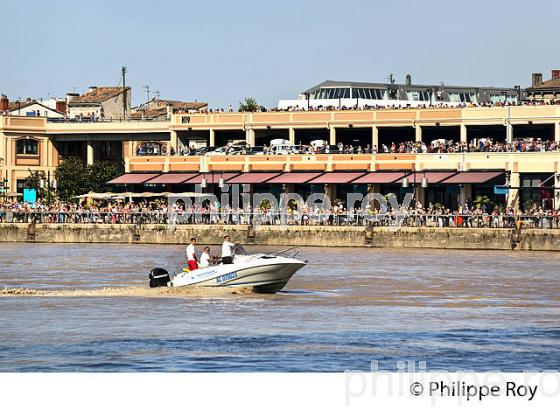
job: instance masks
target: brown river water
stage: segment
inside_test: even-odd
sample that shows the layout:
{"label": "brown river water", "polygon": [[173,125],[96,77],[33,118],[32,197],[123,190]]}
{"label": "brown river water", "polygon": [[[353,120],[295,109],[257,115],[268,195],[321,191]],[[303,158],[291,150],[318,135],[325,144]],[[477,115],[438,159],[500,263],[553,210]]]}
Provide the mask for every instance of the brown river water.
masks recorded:
{"label": "brown river water", "polygon": [[[310,263],[296,274],[283,291],[274,295],[255,294],[246,290],[186,289],[148,289],[147,272],[158,265],[175,272],[184,263],[184,246],[135,245],[0,244],[0,254],[0,371],[325,371],[368,370],[373,360],[383,369],[396,370],[398,361],[425,361],[428,370],[560,370],[560,253],[389,249],[359,249],[301,248],[299,257]],[[249,252],[279,250],[265,247],[248,247]]]}

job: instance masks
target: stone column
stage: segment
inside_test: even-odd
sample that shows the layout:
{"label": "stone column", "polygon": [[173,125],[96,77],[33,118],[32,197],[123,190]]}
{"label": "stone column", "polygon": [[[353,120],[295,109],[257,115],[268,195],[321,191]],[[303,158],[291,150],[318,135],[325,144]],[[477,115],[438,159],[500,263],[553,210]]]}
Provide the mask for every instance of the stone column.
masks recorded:
{"label": "stone column", "polygon": [[514,208],[516,211],[519,207],[519,194],[520,192],[518,188],[520,187],[520,174],[517,172],[511,172],[509,182],[509,186],[513,189],[510,189],[506,198],[507,206]]}
{"label": "stone column", "polygon": [[375,148],[380,148],[378,147],[379,137],[379,131],[377,126],[373,126],[372,129],[372,150],[375,146]]}
{"label": "stone column", "polygon": [[508,143],[512,143],[513,137],[513,128],[512,124],[508,121],[506,124],[506,142]]}
{"label": "stone column", "polygon": [[255,144],[255,132],[253,128],[250,128],[246,129],[246,141],[249,146],[254,146]]}
{"label": "stone column", "polygon": [[415,129],[415,141],[418,142],[422,142],[422,129],[420,125],[416,124]]}
{"label": "stone column", "polygon": [[293,127],[289,127],[288,132],[289,130],[289,141],[291,144],[295,144],[295,129]]}
{"label": "stone column", "polygon": [[87,165],[92,165],[94,162],[94,150],[93,141],[89,141],[88,139],[87,144],[87,162],[86,160]]}
{"label": "stone column", "polygon": [[461,124],[460,127],[460,142],[463,143],[467,143],[468,139],[467,138],[467,126],[463,124]]}
{"label": "stone column", "polygon": [[178,138],[177,131],[173,130],[170,130],[170,147],[172,147],[177,153],[178,145]]}
{"label": "stone column", "polygon": [[331,203],[332,204],[336,199],[336,184],[325,184],[324,191],[325,195],[330,199]]}
{"label": "stone column", "polygon": [[329,144],[332,145],[336,145],[336,128],[332,126],[330,127],[329,128]]}
{"label": "stone column", "polygon": [[209,132],[209,146],[211,147],[215,147],[215,131],[214,129],[210,129]]}
{"label": "stone column", "polygon": [[560,142],[560,122],[556,122],[554,128],[554,139],[556,142]]}

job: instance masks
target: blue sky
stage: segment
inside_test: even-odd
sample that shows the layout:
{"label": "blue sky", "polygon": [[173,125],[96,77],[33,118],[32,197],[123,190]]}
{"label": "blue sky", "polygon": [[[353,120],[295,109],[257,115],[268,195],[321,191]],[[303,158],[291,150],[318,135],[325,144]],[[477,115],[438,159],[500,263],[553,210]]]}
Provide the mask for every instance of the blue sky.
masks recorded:
{"label": "blue sky", "polygon": [[560,68],[560,42],[558,38],[558,20],[560,5],[559,1],[477,0],[462,1],[428,0],[265,1],[179,1],[175,0],[135,1],[26,1],[3,2],[0,12],[2,39],[0,43],[0,91],[14,100],[18,98],[63,96],[74,87],[80,92],[92,85],[118,85],[121,65],[128,66],[128,82],[133,88],[133,104],[142,102],[147,98],[142,85],[161,92],[161,98],[208,101],[211,107],[235,106],[243,97],[254,96],[262,105],[273,106],[279,99],[295,98],[299,92],[327,79],[383,82],[391,71],[400,83],[409,72],[414,82],[462,85],[529,86],[531,72],[542,72],[547,80],[552,68]]}

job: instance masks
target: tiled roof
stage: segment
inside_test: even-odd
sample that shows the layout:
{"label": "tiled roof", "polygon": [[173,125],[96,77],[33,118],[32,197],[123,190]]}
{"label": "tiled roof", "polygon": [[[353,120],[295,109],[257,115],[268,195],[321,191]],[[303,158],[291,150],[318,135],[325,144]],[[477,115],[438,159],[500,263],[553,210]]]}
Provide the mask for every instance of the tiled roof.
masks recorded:
{"label": "tiled roof", "polygon": [[143,111],[135,111],[131,113],[131,118],[136,119],[146,118],[147,119],[152,119],[160,117],[166,117],[167,115],[167,111],[166,107],[162,108],[148,109]]}
{"label": "tiled roof", "polygon": [[174,111],[181,110],[199,110],[204,108],[208,106],[208,104],[204,102],[186,102],[175,100],[164,100],[155,98],[151,100],[138,106],[137,109],[139,111],[144,110],[161,109],[165,108],[166,109],[169,105],[173,106]]}
{"label": "tiled roof", "polygon": [[29,106],[34,104],[37,103],[35,100],[30,100],[32,101],[23,101],[19,102],[15,101],[9,102],[8,109],[9,111],[13,111],[19,109],[17,108],[22,109]]}
{"label": "tiled roof", "polygon": [[532,89],[541,89],[556,88],[560,88],[560,78],[556,78],[554,79],[548,80],[543,82],[539,85],[538,86],[530,87]]}
{"label": "tiled roof", "polygon": [[8,107],[8,111],[11,111],[22,110],[28,107],[36,104],[48,110],[62,114],[64,113],[62,113],[41,103],[41,102],[34,100],[30,100],[32,101],[22,101],[19,103],[16,101],[9,102]]}
{"label": "tiled roof", "polygon": [[[123,93],[123,87],[97,87],[76,98],[69,103],[71,105],[77,103],[100,103],[106,101],[119,95]],[[126,87],[126,90],[129,91],[131,87]]]}
{"label": "tiled roof", "polygon": [[209,104],[202,102],[184,102],[176,100],[170,100],[152,99],[152,100],[137,107],[133,110],[130,117],[138,119],[142,118],[150,119],[167,116],[167,107],[172,106],[174,112],[180,111],[199,110],[207,107]]}
{"label": "tiled roof", "polygon": [[173,106],[174,110],[196,110],[201,109],[207,106],[208,104],[204,102],[184,102],[176,100],[157,100],[161,102],[166,106],[169,105]]}

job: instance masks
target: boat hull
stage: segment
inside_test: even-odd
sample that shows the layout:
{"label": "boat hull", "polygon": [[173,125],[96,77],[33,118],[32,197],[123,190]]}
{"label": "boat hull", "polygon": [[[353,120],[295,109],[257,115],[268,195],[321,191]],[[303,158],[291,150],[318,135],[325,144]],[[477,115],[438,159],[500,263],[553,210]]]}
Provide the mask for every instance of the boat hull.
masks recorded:
{"label": "boat hull", "polygon": [[275,293],[282,289],[296,272],[307,264],[298,260],[288,258],[276,257],[266,257],[264,258],[254,258],[246,260],[237,260],[234,264],[224,265],[219,265],[203,269],[178,274],[170,282],[170,286],[176,287],[192,285],[210,287],[252,287],[256,292],[263,293]]}

